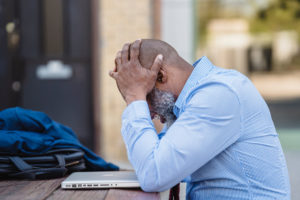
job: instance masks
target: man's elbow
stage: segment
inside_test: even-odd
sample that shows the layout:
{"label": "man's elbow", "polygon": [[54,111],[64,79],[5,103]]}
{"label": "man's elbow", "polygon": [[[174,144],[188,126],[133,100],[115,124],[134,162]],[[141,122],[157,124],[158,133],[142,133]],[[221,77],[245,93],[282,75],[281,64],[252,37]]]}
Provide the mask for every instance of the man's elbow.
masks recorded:
{"label": "man's elbow", "polygon": [[172,177],[170,176],[166,176],[165,172],[164,174],[163,172],[167,170],[166,169],[158,166],[154,159],[149,159],[144,165],[144,167],[137,171],[137,174],[142,190],[146,192],[162,192],[168,189],[172,186]]}
{"label": "man's elbow", "polygon": [[141,187],[143,191],[148,192],[162,192],[166,190],[163,185],[155,184],[141,184]]}
{"label": "man's elbow", "polygon": [[166,183],[163,182],[159,180],[155,180],[152,178],[147,178],[140,183],[140,184],[143,191],[148,192],[162,192],[168,189],[169,189],[169,188]]}

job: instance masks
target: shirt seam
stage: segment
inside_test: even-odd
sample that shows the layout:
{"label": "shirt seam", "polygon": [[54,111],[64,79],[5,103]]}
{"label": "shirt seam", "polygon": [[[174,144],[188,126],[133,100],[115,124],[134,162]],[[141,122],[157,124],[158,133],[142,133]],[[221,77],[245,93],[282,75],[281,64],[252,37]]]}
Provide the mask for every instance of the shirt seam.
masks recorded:
{"label": "shirt seam", "polygon": [[[181,93],[179,95],[180,104],[179,105],[177,104],[178,98],[177,101],[175,103],[175,109],[177,110],[176,113],[174,113],[177,117],[179,116],[179,112],[186,102],[186,100],[188,96],[191,92],[190,91],[197,85],[199,81],[195,81],[193,85],[192,85],[185,91],[181,91]],[[194,70],[197,70],[197,67],[202,60],[203,59],[203,62],[207,62],[205,66],[209,66],[210,68],[205,72],[200,73],[204,76],[201,76],[200,74],[200,79],[201,81],[204,77],[205,79],[215,67],[208,59],[206,56],[203,56],[202,58],[197,60],[193,65],[194,66]],[[187,83],[192,81],[193,80],[189,80],[191,76],[190,76],[185,85],[183,89],[184,90]],[[182,92],[186,93],[182,95],[185,95],[181,97],[180,97]],[[198,69],[199,70],[201,66],[199,66]],[[193,71],[191,75],[193,74],[194,71]]]}
{"label": "shirt seam", "polygon": [[253,199],[253,195],[251,189],[250,183],[247,176],[244,168],[242,164],[238,155],[236,155],[236,151],[233,151],[234,155],[238,161],[239,164],[242,170],[244,177],[246,181],[249,194],[251,199]]}
{"label": "shirt seam", "polygon": [[[241,138],[243,132],[244,126],[244,122],[242,116],[242,108],[239,96],[238,95],[230,86],[231,85],[229,85],[225,83],[222,83],[227,86],[229,90],[233,92],[233,93],[236,97],[239,103],[239,108],[240,108],[239,112],[240,116],[240,132],[239,134]],[[243,173],[244,177],[246,181],[249,194],[251,199],[253,199],[253,194],[251,188],[250,183],[247,176],[244,168],[242,163],[241,162],[239,156],[235,153],[237,152],[233,150],[234,155],[238,161]],[[238,142],[238,141],[239,140],[235,141]]]}
{"label": "shirt seam", "polygon": [[210,72],[215,68],[212,67],[207,73],[206,75],[199,80],[196,81],[194,85],[190,87],[190,88],[186,93],[183,99],[181,106],[181,108],[178,108],[178,115],[182,112],[182,108],[184,108],[185,107],[187,103],[187,99],[189,98],[190,100],[192,97],[193,96],[189,97],[194,89],[195,89],[200,86],[202,81],[204,81],[208,77],[210,76]]}

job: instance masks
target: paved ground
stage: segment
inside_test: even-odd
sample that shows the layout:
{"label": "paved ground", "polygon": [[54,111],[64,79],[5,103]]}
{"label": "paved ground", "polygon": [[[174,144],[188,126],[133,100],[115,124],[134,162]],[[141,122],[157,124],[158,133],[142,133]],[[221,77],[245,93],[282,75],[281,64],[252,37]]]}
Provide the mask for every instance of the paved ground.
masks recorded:
{"label": "paved ground", "polygon": [[300,98],[298,99],[286,100],[282,100],[270,101],[268,102],[272,117],[278,132],[281,143],[283,147],[289,171],[290,180],[291,186],[291,192],[292,200],[296,200],[300,199],[300,155]]}
{"label": "paved ground", "polygon": [[284,150],[289,172],[291,187],[291,194],[292,200],[299,200],[300,198],[300,171],[299,173],[300,167],[300,150],[294,151],[296,150]]}
{"label": "paved ground", "polygon": [[[300,129],[300,98],[294,98],[296,99],[279,100],[267,101],[268,104],[270,109],[273,120],[277,129]],[[299,83],[299,87],[300,89],[300,85]]]}

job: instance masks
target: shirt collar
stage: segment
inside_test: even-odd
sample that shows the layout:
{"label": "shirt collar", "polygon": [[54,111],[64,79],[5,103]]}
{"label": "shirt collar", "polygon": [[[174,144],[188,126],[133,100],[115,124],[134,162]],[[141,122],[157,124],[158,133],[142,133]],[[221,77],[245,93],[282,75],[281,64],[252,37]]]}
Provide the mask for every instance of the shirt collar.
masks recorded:
{"label": "shirt collar", "polygon": [[195,67],[185,84],[176,101],[173,109],[173,113],[178,117],[179,111],[181,108],[184,101],[185,100],[188,93],[191,88],[194,87],[198,80],[204,77],[211,71],[214,66],[206,56],[203,56],[203,57],[196,61],[193,65]]}

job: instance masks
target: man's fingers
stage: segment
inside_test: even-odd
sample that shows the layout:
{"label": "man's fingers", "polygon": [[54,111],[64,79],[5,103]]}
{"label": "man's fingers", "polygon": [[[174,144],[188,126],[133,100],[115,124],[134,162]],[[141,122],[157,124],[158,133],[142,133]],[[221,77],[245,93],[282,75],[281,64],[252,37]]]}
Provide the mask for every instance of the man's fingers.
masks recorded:
{"label": "man's fingers", "polygon": [[113,72],[117,72],[117,67],[116,64],[113,70]]}
{"label": "man's fingers", "polygon": [[131,45],[130,52],[130,60],[137,60],[139,55],[140,46],[141,44],[141,40],[137,40]]}
{"label": "man's fingers", "polygon": [[129,45],[131,45],[127,43],[125,44],[124,45],[122,49],[121,56],[121,61],[123,64],[127,62],[128,62],[128,57],[129,59],[128,55],[129,57]]}
{"label": "man's fingers", "polygon": [[117,77],[117,73],[119,72],[115,72],[111,70],[110,72],[109,70],[109,74],[112,78],[116,79]]}
{"label": "man's fingers", "polygon": [[151,68],[151,71],[155,72],[156,76],[157,75],[159,71],[162,66],[163,60],[163,56],[164,55],[161,54],[157,55]]}
{"label": "man's fingers", "polygon": [[111,71],[116,72],[117,72],[117,63],[115,58],[115,65],[113,70]]}
{"label": "man's fingers", "polygon": [[115,57],[115,63],[114,70],[112,71],[116,72],[117,70],[117,62]]}
{"label": "man's fingers", "polygon": [[118,71],[118,66],[121,65],[121,51],[118,51],[116,56],[115,61],[116,70]]}

